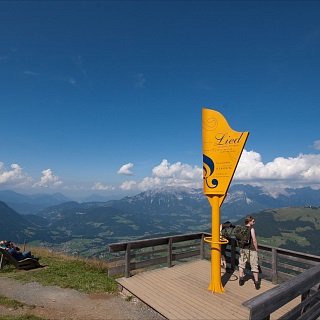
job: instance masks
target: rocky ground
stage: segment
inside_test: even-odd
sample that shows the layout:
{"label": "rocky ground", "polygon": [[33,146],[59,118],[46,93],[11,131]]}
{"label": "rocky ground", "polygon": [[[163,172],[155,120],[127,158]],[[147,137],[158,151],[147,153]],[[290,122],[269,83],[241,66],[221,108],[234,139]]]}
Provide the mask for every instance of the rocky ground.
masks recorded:
{"label": "rocky ground", "polygon": [[137,319],[152,320],[162,320],[166,319],[141,301],[136,298],[124,293],[112,294],[102,293],[104,294],[86,294],[70,289],[65,289],[55,286],[43,286],[35,282],[23,284],[5,277],[0,277],[0,295],[17,300],[26,304],[23,308],[11,309],[6,307],[0,306],[0,315],[8,315],[31,314],[45,319],[56,320],[105,320],[109,319],[116,320],[133,320]]}

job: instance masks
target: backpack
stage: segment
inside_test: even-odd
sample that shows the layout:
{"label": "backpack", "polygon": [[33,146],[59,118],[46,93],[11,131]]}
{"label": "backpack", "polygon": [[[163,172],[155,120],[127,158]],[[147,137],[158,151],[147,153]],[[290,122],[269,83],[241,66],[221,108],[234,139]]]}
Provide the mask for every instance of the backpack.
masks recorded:
{"label": "backpack", "polygon": [[228,231],[226,227],[225,229],[222,229],[220,233],[220,237],[221,236],[225,238],[229,237],[230,236]]}
{"label": "backpack", "polygon": [[242,248],[250,245],[251,235],[251,228],[247,226],[236,226],[234,229],[234,235],[237,241],[238,246]]}

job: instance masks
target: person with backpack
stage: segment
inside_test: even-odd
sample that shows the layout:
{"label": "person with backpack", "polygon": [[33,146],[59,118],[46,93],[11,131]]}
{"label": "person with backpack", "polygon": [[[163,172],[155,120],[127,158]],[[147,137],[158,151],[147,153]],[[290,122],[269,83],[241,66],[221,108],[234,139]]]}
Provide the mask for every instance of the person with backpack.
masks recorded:
{"label": "person with backpack", "polygon": [[[227,221],[227,222],[220,224],[220,239],[224,238],[228,240],[230,240],[230,236],[231,234],[230,230],[231,228],[235,228],[236,227],[229,222],[231,221]],[[227,244],[222,244],[221,247],[221,265],[223,269],[227,272],[229,271],[229,268],[227,267],[226,256],[226,250]]]}
{"label": "person with backpack", "polygon": [[244,271],[247,261],[250,264],[254,279],[255,288],[258,290],[260,289],[259,273],[258,256],[258,244],[256,236],[254,227],[255,221],[252,216],[245,217],[245,226],[235,228],[235,235],[238,243],[240,255],[239,260],[239,285],[242,286],[244,285]]}

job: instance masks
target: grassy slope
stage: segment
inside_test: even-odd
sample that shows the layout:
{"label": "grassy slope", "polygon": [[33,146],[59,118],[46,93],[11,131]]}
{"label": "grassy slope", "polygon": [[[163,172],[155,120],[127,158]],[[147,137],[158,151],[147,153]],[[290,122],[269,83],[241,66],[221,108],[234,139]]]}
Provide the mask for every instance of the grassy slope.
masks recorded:
{"label": "grassy slope", "polygon": [[99,260],[92,259],[88,260],[84,259],[79,259],[61,254],[55,253],[50,250],[39,248],[29,248],[28,246],[27,250],[31,250],[35,256],[41,257],[40,263],[46,267],[33,270],[32,272],[23,272],[16,270],[12,265],[6,265],[3,270],[0,270],[0,276],[5,276],[19,281],[28,282],[35,281],[44,285],[56,285],[65,288],[71,288],[83,292],[89,293],[108,292],[112,293],[117,291],[117,284],[115,280],[107,275],[107,270],[108,266],[106,262]]}
{"label": "grassy slope", "polygon": [[[5,277],[24,282],[30,282],[35,281],[44,285],[56,285],[65,288],[71,288],[82,292],[91,293],[107,292],[112,293],[117,292],[117,284],[115,280],[107,275],[107,263],[102,261],[93,259],[89,260],[85,259],[78,259],[61,254],[55,253],[50,250],[39,248],[33,248],[27,247],[26,249],[31,251],[36,256],[41,257],[40,261],[45,267],[26,272],[17,270],[11,265],[5,265],[2,271],[0,269],[0,275]],[[11,309],[21,309],[27,306],[19,301],[0,296],[0,306]],[[41,320],[43,319],[27,313],[19,315],[0,315],[0,320]]]}
{"label": "grassy slope", "polygon": [[[30,306],[16,300],[11,299],[3,296],[0,296],[0,306],[2,306],[9,309],[10,310],[17,310],[26,307],[31,309],[35,306]],[[42,320],[42,318],[37,317],[33,315],[26,313],[28,314],[12,315],[7,315],[9,314],[4,315],[0,315],[0,320]]]}

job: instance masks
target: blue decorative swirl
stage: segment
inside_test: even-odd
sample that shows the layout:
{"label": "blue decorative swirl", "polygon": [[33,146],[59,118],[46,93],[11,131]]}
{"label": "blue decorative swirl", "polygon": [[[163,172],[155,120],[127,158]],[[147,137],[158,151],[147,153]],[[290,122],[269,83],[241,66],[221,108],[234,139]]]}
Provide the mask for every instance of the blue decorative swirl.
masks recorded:
{"label": "blue decorative swirl", "polygon": [[206,184],[208,187],[209,188],[213,189],[217,187],[218,185],[218,180],[216,179],[211,179],[210,177],[213,175],[214,171],[214,164],[213,160],[204,154],[203,155],[203,179],[205,179]]}

